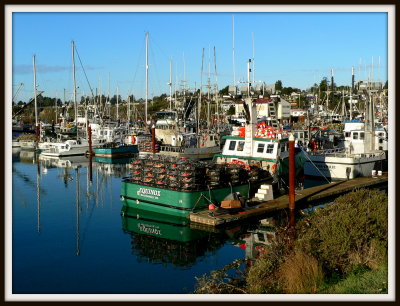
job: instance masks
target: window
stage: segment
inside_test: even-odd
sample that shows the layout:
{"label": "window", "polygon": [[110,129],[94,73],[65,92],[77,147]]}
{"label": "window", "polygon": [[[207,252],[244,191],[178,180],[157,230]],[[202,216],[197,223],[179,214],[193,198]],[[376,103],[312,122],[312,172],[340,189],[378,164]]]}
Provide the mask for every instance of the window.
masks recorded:
{"label": "window", "polygon": [[265,145],[266,144],[260,143],[259,142],[257,149],[257,153],[263,153]]}
{"label": "window", "polygon": [[358,133],[354,132],[353,135],[353,139],[356,140],[358,139]]}
{"label": "window", "polygon": [[349,132],[345,132],[345,137],[350,137],[351,133]]}
{"label": "window", "polygon": [[272,154],[273,153],[274,145],[272,144],[268,144],[267,147],[266,153],[268,154]]}
{"label": "window", "polygon": [[383,138],[379,138],[379,143],[382,144],[383,142]]}
{"label": "window", "polygon": [[244,147],[244,143],[246,143],[244,141],[240,141],[238,142],[237,151],[243,151]]}
{"label": "window", "polygon": [[236,141],[230,141],[229,148],[229,150],[233,151],[234,149],[235,151]]}
{"label": "window", "polygon": [[360,140],[363,140],[364,138],[364,132],[360,132]]}

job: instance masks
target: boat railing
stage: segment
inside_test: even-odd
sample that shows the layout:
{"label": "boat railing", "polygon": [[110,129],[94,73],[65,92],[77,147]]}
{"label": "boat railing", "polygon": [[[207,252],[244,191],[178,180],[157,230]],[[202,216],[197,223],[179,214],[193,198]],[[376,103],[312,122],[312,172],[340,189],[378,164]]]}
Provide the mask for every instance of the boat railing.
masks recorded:
{"label": "boat railing", "polygon": [[183,147],[179,146],[173,146],[161,145],[160,147],[160,151],[167,152],[175,152],[179,153],[183,152]]}
{"label": "boat railing", "polygon": [[312,151],[310,151],[306,152],[310,155],[315,156],[320,156],[322,155],[327,156],[325,155],[334,156],[344,156],[346,155],[346,151],[345,148],[337,148],[333,149],[328,149]]}

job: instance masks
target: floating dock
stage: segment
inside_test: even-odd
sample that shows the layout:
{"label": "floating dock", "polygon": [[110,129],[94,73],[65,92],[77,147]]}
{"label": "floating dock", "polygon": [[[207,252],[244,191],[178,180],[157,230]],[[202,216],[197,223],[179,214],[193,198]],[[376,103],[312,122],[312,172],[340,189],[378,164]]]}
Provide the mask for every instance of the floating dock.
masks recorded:
{"label": "floating dock", "polygon": [[[344,181],[339,181],[319,186],[312,187],[301,190],[296,190],[295,195],[296,207],[303,207],[308,204],[315,204],[352,191],[363,188],[380,188],[388,184],[388,176],[386,172],[381,176],[375,176],[361,177]],[[219,209],[215,210],[208,210],[189,214],[190,221],[194,223],[215,227],[259,216],[276,210],[288,208],[289,204],[289,195],[284,195],[272,200],[259,203],[251,207],[238,210]]]}

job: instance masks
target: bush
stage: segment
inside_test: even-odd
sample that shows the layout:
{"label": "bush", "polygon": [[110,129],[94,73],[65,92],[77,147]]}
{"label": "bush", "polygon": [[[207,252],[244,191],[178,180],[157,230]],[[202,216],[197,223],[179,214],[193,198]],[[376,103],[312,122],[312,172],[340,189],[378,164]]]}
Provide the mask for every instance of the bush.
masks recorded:
{"label": "bush", "polygon": [[297,249],[286,255],[286,260],[280,265],[279,274],[281,285],[285,293],[292,294],[316,293],[323,283],[324,277],[321,265],[316,258],[312,257],[300,250]]}
{"label": "bush", "polygon": [[377,190],[365,190],[363,189],[340,197],[335,200],[334,204],[317,209],[309,218],[300,222],[297,227],[298,231],[298,238],[295,245],[306,253],[315,257],[323,264],[324,269],[332,272],[336,270],[340,273],[346,273],[360,265],[365,265],[371,268],[376,267],[377,263],[385,260],[387,253],[387,238],[388,234],[387,229],[387,195]]}

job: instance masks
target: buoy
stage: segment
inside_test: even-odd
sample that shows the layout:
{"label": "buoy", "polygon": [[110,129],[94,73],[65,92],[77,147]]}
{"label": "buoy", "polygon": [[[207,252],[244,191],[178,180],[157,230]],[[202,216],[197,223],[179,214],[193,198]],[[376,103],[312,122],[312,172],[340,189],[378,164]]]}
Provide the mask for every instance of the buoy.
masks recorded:
{"label": "buoy", "polygon": [[208,209],[210,210],[214,210],[216,208],[214,204],[210,203],[212,204],[209,204]]}

